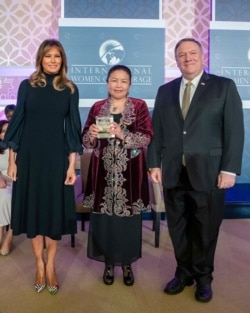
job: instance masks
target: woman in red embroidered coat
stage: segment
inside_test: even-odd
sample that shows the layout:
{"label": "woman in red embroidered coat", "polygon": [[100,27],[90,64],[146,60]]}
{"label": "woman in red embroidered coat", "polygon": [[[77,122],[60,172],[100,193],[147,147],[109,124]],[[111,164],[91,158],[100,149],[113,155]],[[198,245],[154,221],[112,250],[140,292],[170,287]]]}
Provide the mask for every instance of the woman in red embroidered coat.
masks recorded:
{"label": "woman in red embroidered coat", "polygon": [[[109,70],[107,82],[109,98],[95,103],[90,110],[83,132],[83,143],[85,147],[93,149],[84,202],[84,205],[92,207],[88,244],[88,257],[105,263],[103,278],[104,284],[111,285],[114,280],[114,265],[122,266],[124,284],[130,286],[134,284],[134,276],[130,264],[141,257],[142,225],[141,212],[148,207],[149,202],[147,173],[145,161],[144,148],[150,143],[153,133],[149,111],[144,100],[127,97],[131,83],[131,72],[129,68],[123,65],[116,65]],[[96,124],[96,116],[112,116],[114,120],[108,129],[111,138],[98,138],[99,129]]]}

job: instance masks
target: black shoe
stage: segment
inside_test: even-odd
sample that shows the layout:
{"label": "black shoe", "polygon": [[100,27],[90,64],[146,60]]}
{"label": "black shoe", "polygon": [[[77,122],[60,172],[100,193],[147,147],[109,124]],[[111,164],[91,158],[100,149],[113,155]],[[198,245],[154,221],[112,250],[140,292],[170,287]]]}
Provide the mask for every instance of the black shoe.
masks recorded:
{"label": "black shoe", "polygon": [[112,265],[105,265],[105,269],[103,275],[103,282],[107,285],[112,285],[114,281],[114,266]]}
{"label": "black shoe", "polygon": [[212,289],[210,284],[202,285],[197,284],[197,289],[195,293],[195,297],[197,301],[202,302],[209,302],[212,298]]}
{"label": "black shoe", "polygon": [[132,286],[134,283],[134,277],[133,272],[131,266],[132,265],[125,265],[127,266],[122,266],[123,272],[123,280],[124,284],[128,286]]}
{"label": "black shoe", "polygon": [[193,279],[189,278],[189,279],[182,280],[176,277],[175,277],[167,284],[164,290],[165,293],[172,295],[178,294],[184,290],[185,286],[189,286],[193,285],[194,282]]}

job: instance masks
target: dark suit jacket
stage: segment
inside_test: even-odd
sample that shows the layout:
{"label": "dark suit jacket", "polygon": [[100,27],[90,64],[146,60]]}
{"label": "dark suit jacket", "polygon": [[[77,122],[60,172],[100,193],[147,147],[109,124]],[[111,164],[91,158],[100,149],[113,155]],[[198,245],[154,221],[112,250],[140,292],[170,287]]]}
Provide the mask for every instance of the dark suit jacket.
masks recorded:
{"label": "dark suit jacket", "polygon": [[147,159],[149,168],[158,167],[162,167],[163,187],[170,188],[175,187],[178,182],[182,164],[182,155],[185,154],[186,167],[192,185],[195,190],[207,190],[216,187],[218,174],[221,170],[235,173],[239,175],[241,171],[241,167],[244,137],[244,131],[242,103],[237,90],[235,83],[230,79],[209,74],[204,72],[201,78],[191,102],[185,121],[182,116],[179,99],[179,92],[181,81],[181,77],[159,87],[155,103],[152,120],[153,120],[154,136],[152,141],[148,149],[148,154]]}

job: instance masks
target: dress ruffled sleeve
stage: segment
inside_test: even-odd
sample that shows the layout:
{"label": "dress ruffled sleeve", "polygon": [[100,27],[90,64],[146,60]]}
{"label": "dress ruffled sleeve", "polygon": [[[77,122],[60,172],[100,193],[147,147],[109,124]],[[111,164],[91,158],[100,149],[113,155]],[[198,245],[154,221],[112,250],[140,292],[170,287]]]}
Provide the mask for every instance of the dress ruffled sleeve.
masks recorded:
{"label": "dress ruffled sleeve", "polygon": [[22,132],[24,121],[25,101],[27,96],[29,85],[29,83],[27,79],[23,81],[22,81],[19,87],[18,92],[16,107],[13,115],[7,129],[4,139],[0,144],[1,147],[5,149],[9,148],[13,149],[13,151],[17,152],[19,147],[20,140]]}
{"label": "dress ruffled sleeve", "polygon": [[72,94],[70,94],[70,107],[68,116],[66,117],[65,126],[66,145],[67,153],[69,154],[73,152],[78,152],[76,153],[82,154],[83,153],[83,149],[81,135],[81,123],[79,109],[79,94],[77,86],[75,86],[75,92]]}

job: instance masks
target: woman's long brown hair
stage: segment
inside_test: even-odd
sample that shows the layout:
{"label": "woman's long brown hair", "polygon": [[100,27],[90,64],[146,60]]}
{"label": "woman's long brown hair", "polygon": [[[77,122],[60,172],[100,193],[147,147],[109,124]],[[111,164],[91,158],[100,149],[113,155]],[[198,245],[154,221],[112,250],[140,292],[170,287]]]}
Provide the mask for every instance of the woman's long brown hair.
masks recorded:
{"label": "woman's long brown hair", "polygon": [[73,82],[67,78],[67,59],[65,51],[62,45],[58,40],[54,39],[47,39],[42,42],[37,52],[36,59],[36,69],[34,73],[32,73],[29,79],[30,82],[33,87],[37,86],[41,87],[45,87],[46,85],[46,81],[45,76],[42,65],[42,59],[51,48],[56,47],[59,49],[61,56],[62,60],[62,64],[58,74],[54,79],[53,81],[53,85],[55,89],[60,91],[64,89],[66,87],[70,88],[72,94],[73,92],[74,94],[75,88]]}

